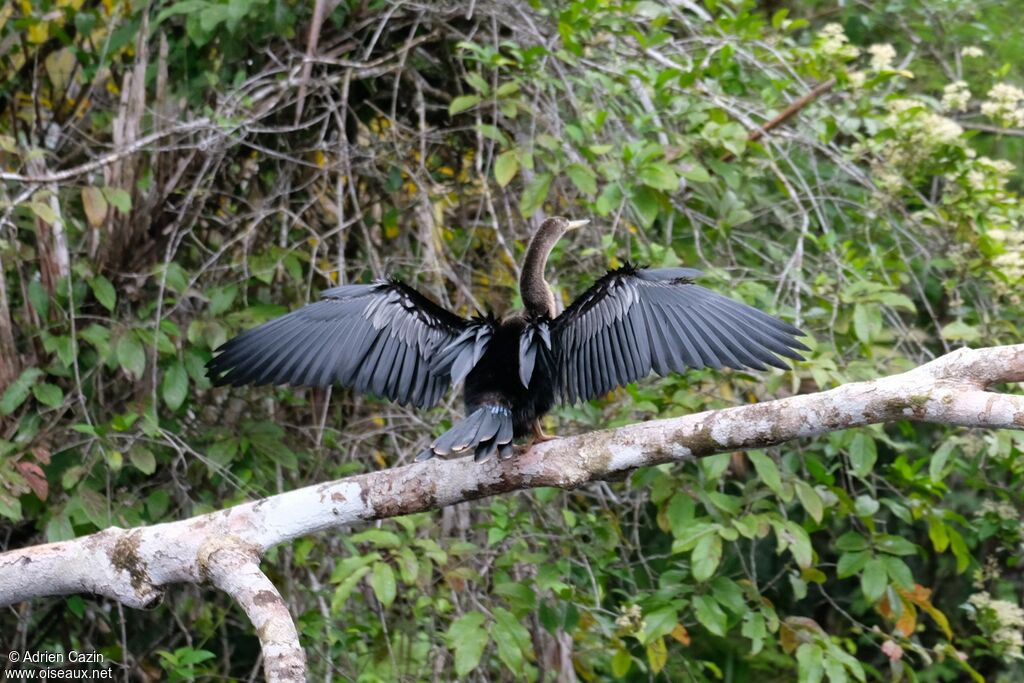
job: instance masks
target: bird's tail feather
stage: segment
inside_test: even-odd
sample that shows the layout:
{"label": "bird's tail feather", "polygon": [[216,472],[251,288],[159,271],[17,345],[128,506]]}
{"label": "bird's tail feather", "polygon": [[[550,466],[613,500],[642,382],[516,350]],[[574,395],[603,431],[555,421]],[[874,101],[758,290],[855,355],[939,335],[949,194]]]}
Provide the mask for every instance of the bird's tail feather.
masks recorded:
{"label": "bird's tail feather", "polygon": [[507,406],[495,404],[487,404],[478,408],[464,419],[456,423],[416,457],[417,461],[428,459],[435,456],[446,456],[473,448],[476,462],[492,457],[497,452],[502,459],[512,456],[513,423],[511,410]]}

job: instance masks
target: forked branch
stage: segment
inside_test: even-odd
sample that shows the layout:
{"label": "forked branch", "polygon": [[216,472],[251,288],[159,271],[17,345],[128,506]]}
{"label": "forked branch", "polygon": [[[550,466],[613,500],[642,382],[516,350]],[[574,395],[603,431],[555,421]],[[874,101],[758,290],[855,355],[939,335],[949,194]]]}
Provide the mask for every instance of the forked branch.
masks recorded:
{"label": "forked branch", "polygon": [[42,596],[95,593],[137,608],[155,604],[168,584],[211,582],[237,599],[255,624],[263,644],[268,681],[303,680],[304,662],[294,627],[279,594],[257,567],[260,555],[270,547],[309,534],[360,522],[408,514],[502,493],[542,486],[573,488],[646,466],[739,450],[764,447],[847,428],[904,419],[969,427],[1024,429],[1024,396],[988,391],[992,385],[1024,381],[1024,343],[1011,346],[958,350],[911,371],[884,378],[845,385],[827,391],[594,432],[543,443],[508,461],[433,460],[319,484],[182,521],[132,529],[111,528],[78,539],[15,550],[0,555],[0,607]]}

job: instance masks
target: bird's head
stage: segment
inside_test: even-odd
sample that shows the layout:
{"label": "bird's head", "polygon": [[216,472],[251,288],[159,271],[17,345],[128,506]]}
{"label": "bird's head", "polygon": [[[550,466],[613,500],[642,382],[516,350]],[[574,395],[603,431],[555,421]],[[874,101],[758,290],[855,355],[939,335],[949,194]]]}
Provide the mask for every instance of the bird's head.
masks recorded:
{"label": "bird's head", "polygon": [[570,220],[564,217],[553,216],[546,219],[539,228],[538,233],[544,233],[559,237],[563,235],[567,232],[587,225],[591,222],[587,219],[581,220]]}

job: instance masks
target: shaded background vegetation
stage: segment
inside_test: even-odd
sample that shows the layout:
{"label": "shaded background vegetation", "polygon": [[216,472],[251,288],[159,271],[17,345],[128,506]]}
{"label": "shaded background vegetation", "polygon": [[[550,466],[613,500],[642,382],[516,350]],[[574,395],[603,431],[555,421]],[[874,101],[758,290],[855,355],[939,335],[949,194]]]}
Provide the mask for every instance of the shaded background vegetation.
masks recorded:
{"label": "shaded background vegetation", "polygon": [[[821,389],[910,367],[958,346],[1020,342],[1024,254],[1017,169],[1024,127],[1019,13],[1007,3],[919,0],[896,2],[644,2],[304,3],[287,0],[193,0],[138,5],[107,0],[22,1],[0,7],[0,550],[189,516],[314,482],[407,462],[462,409],[456,391],[436,410],[420,413],[340,390],[211,389],[202,365],[226,337],[314,298],[329,285],[395,274],[458,312],[512,306],[524,242],[545,214],[595,219],[555,249],[553,282],[569,297],[624,260],[702,268],[708,285],[794,321],[814,337],[812,353],[790,373],[693,372],[629,387],[554,415],[547,427],[563,434]],[[315,680],[831,680],[1020,680],[1024,441],[1018,433],[984,433],[904,423],[838,433],[813,441],[649,470],[580,491],[537,490],[303,540],[274,551],[264,564],[298,620]],[[151,613],[81,596],[23,604],[0,615],[0,649],[101,651],[131,679],[252,678],[259,670],[258,644],[242,612],[211,589],[183,586]],[[836,83],[772,133],[753,143],[748,137],[790,103],[831,78]]]}

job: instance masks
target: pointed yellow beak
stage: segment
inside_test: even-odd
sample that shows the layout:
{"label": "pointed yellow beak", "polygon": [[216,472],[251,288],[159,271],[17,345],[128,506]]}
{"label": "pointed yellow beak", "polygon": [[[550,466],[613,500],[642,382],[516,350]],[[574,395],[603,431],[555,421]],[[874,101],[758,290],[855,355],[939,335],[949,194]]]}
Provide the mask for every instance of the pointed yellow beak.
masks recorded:
{"label": "pointed yellow beak", "polygon": [[566,225],[566,230],[573,230],[588,225],[591,221],[587,219],[582,220],[570,221]]}

